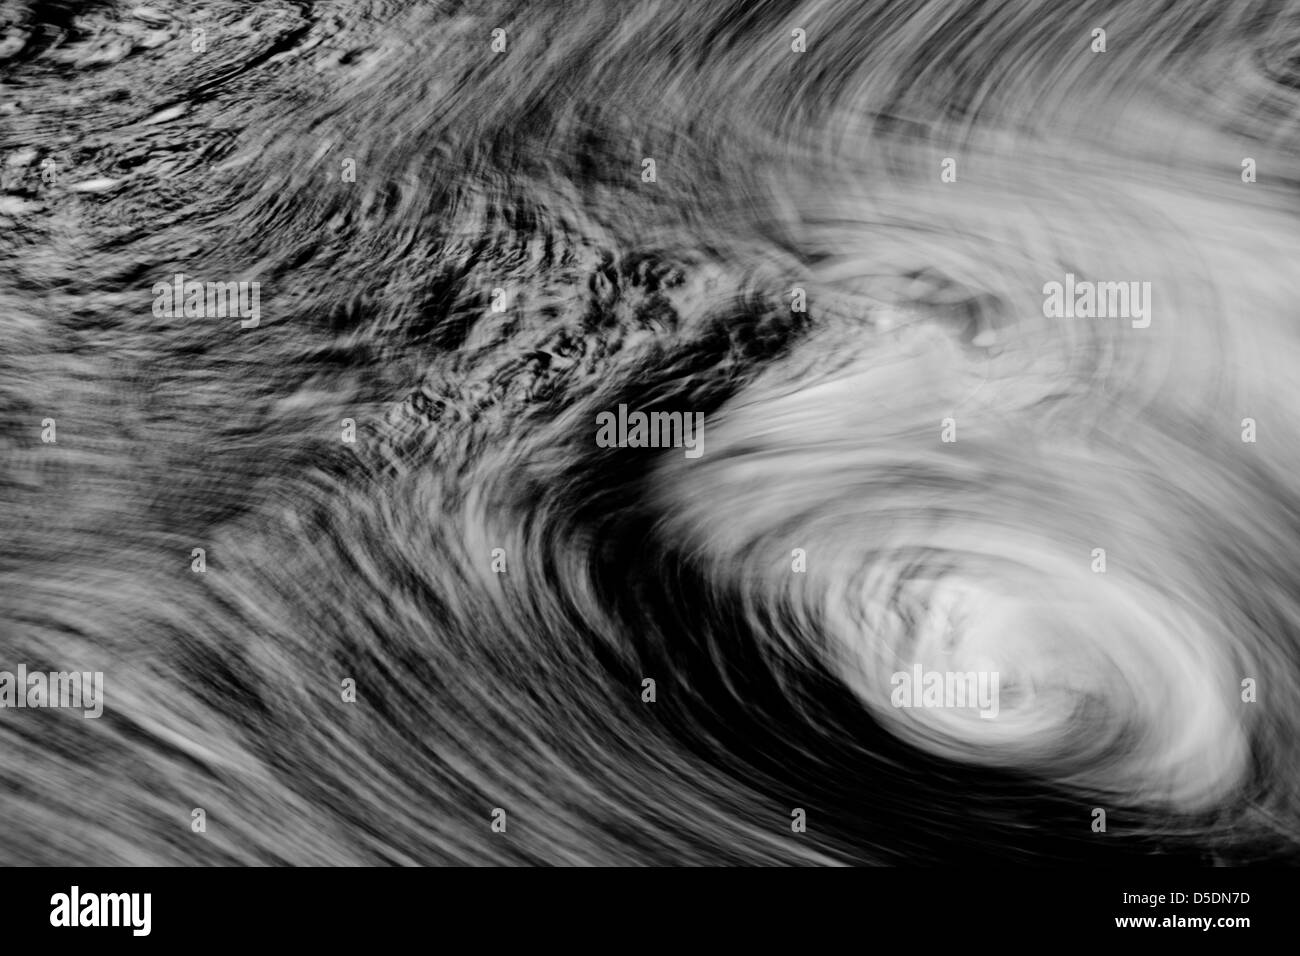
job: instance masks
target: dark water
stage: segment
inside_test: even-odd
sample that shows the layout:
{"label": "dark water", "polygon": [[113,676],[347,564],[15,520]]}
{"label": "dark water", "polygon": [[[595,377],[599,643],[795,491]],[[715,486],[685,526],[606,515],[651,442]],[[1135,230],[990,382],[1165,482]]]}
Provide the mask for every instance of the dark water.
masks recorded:
{"label": "dark water", "polygon": [[[1300,840],[1300,588],[1297,146],[1300,142],[1300,5],[1290,3],[692,2],[6,4],[0,82],[0,669],[103,671],[105,712],[0,708],[0,843],[5,863],[174,864],[841,864],[962,861],[1295,860]],[[893,707],[889,676],[913,666],[1002,675],[998,717]],[[1150,282],[1150,321],[1044,317],[1044,284],[1065,278]],[[598,446],[595,417],[620,406],[704,415],[703,451]],[[155,283],[258,282],[260,319],[157,314]]]}

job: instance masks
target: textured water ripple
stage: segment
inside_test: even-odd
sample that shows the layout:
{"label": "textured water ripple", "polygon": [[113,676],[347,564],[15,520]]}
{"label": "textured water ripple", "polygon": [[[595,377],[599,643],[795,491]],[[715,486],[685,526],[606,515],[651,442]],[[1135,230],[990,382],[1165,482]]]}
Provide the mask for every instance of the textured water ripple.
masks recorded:
{"label": "textured water ripple", "polygon": [[[0,826],[9,863],[841,863],[1296,859],[1300,706],[1295,301],[1297,99],[1295,5],[934,2],[710,2],[543,5],[432,3],[10,4],[0,41],[1,666],[104,671],[107,704],[97,721],[59,710],[0,709]],[[1151,283],[1151,323],[1044,316],[1044,284],[1066,277]],[[620,407],[704,415],[703,454],[598,445],[596,416]],[[890,679],[913,669],[999,674],[999,713],[895,705]],[[199,281],[261,283],[261,321],[157,314],[152,287],[180,273]]]}

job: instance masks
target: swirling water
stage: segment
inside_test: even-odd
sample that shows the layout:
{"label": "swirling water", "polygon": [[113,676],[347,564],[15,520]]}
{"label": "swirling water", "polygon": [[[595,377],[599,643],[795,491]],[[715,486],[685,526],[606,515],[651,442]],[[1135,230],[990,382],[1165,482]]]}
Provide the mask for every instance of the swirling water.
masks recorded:
{"label": "swirling water", "polygon": [[[10,3],[0,46],[0,400],[3,404],[0,667],[104,672],[104,716],[40,709],[0,709],[0,817],[6,863],[835,864],[972,861],[1294,860],[1300,843],[1300,504],[1298,196],[1300,5],[1292,3],[804,2],[347,3]],[[911,668],[999,674],[999,713],[896,706],[890,678]],[[596,417],[621,406],[703,414],[702,453],[600,445]],[[1149,321],[1046,316],[1045,284],[1066,279],[1149,283]],[[174,277],[260,284],[260,320],[157,313],[155,287]]]}

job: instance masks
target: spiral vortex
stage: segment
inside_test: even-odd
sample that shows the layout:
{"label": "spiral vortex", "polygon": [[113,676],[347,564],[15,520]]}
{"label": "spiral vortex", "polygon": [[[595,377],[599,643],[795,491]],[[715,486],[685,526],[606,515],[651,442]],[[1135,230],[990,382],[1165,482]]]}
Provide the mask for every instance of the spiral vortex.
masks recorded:
{"label": "spiral vortex", "polygon": [[[1295,151],[1300,145],[1300,3],[929,0],[630,0],[624,3],[222,2],[175,10],[118,3],[10,3],[0,45],[0,407],[0,667],[104,672],[104,716],[0,709],[0,859],[7,863],[696,865],[1300,860],[1300,402]],[[261,283],[261,323],[158,314],[150,288],[175,276]],[[1078,281],[1149,283],[1149,318],[1048,316],[1045,285]],[[596,421],[620,408],[702,416],[701,448],[602,446]],[[897,674],[996,674],[996,715],[961,706],[899,706]],[[189,829],[194,807],[211,821],[202,838]]]}

